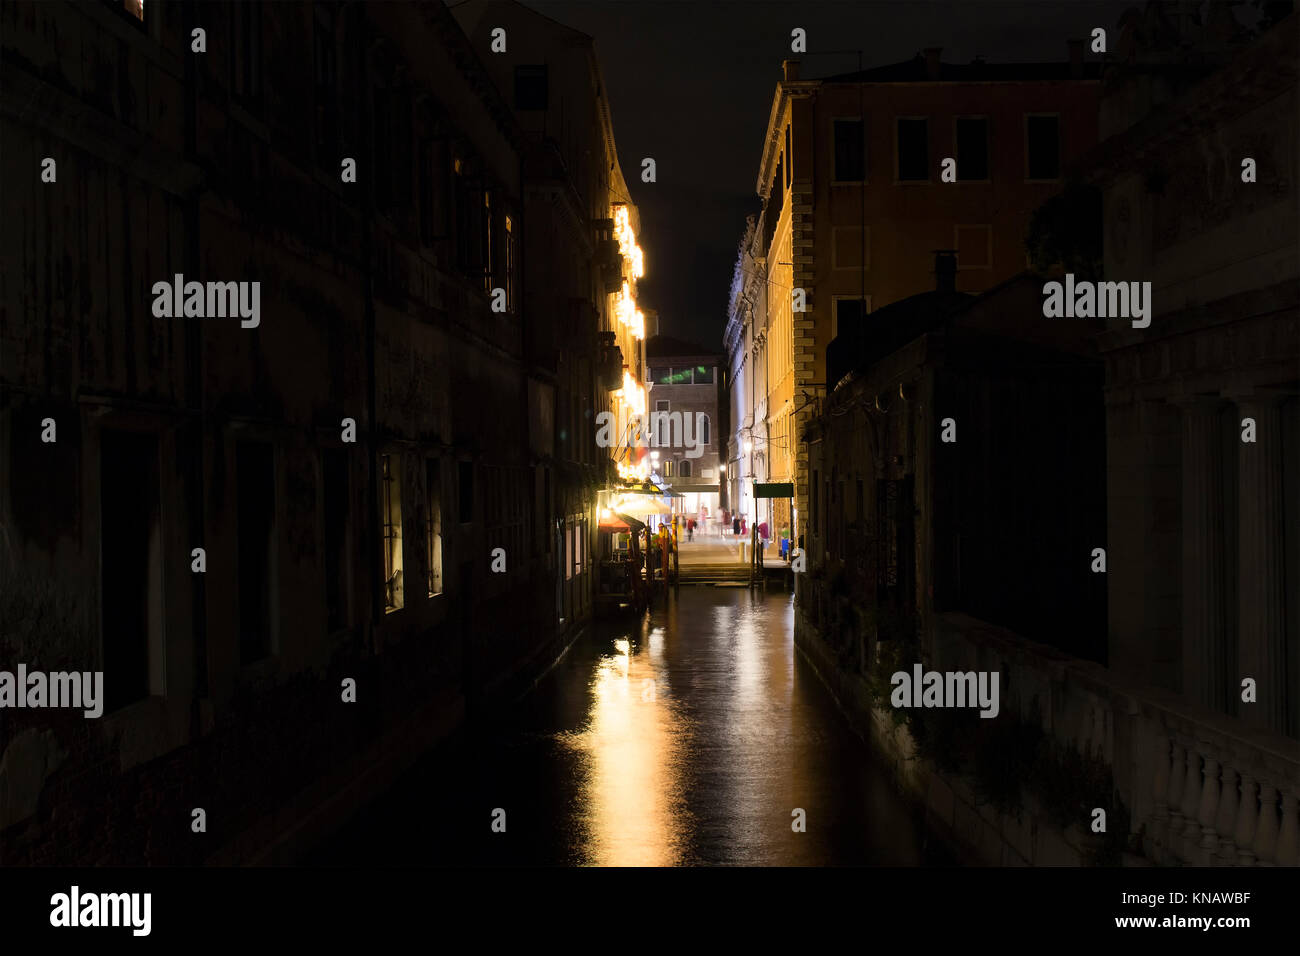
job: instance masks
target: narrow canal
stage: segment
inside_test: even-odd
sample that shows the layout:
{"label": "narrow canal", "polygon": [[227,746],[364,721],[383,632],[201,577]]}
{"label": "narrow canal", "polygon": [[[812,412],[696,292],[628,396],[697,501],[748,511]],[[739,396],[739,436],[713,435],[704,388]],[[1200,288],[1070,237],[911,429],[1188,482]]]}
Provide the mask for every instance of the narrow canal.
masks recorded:
{"label": "narrow canal", "polygon": [[[465,734],[423,759],[390,792],[369,806],[304,863],[324,865],[844,865],[949,863],[944,850],[927,836],[916,814],[896,791],[878,757],[852,733],[817,676],[794,648],[792,597],[741,588],[683,587],[639,620],[594,624],[504,723],[478,735]],[[505,832],[493,832],[493,812],[503,809]],[[796,809],[804,811],[805,832],[793,828]]]}

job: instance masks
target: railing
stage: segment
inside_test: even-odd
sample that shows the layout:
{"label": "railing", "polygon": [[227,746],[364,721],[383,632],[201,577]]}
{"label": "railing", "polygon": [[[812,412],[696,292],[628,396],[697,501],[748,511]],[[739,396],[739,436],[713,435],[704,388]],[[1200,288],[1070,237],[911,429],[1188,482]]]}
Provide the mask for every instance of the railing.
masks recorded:
{"label": "railing", "polygon": [[1022,718],[1037,712],[1047,735],[1105,761],[1111,769],[1118,795],[1130,811],[1131,830],[1144,856],[1158,864],[1232,866],[1296,866],[1300,849],[1300,740],[1252,728],[1236,717],[1205,711],[1164,690],[1132,686],[1100,665],[1068,657],[1053,648],[1025,640],[1012,632],[960,614],[937,614],[929,665],[940,670],[998,670],[1004,690],[1003,711],[1018,708]]}

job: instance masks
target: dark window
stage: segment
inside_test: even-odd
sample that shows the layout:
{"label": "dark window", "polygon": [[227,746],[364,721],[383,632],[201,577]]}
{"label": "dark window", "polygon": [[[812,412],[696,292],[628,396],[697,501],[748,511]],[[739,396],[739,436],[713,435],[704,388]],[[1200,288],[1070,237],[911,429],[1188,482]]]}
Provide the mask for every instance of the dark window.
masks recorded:
{"label": "dark window", "polygon": [[861,299],[837,299],[835,305],[836,335],[852,334],[857,327],[861,325],[866,314],[865,301]]}
{"label": "dark window", "polygon": [[834,180],[839,181],[860,181],[865,179],[865,151],[863,121],[857,120],[838,119],[833,121],[834,131]]}
{"label": "dark window", "polygon": [[694,384],[713,384],[714,380],[714,367],[696,366],[694,370]]}
{"label": "dark window", "polygon": [[157,443],[154,436],[105,431],[101,438],[101,619],[105,680],[105,711],[113,711],[150,695],[152,670],[161,664],[162,555],[158,495],[159,472]]}
{"label": "dark window", "polygon": [[[391,97],[388,91],[378,88],[374,92],[372,117],[374,140],[374,156],[388,157],[392,149],[392,122]],[[393,204],[393,176],[391,167],[385,174],[374,176],[376,205],[386,212]]]}
{"label": "dark window", "polygon": [[427,139],[421,139],[418,150],[418,168],[417,172],[418,188],[419,225],[421,242],[426,245],[431,245],[435,234],[434,215],[434,177],[436,173],[433,147],[433,143]]}
{"label": "dark window", "polygon": [[[414,146],[413,142],[411,97],[408,89],[400,89],[391,94],[390,118],[392,135],[391,144],[386,147],[390,152],[382,159],[388,166],[393,182],[391,193],[393,202],[400,208],[412,205],[412,167]],[[380,180],[386,177],[379,175]]]}
{"label": "dark window", "polygon": [[670,367],[652,367],[650,371],[650,379],[655,384],[671,384],[672,370]]}
{"label": "dark window", "polygon": [[326,450],[323,455],[324,558],[325,566],[328,631],[332,633],[348,625],[348,578],[349,556],[348,531],[350,516],[349,474],[347,453],[339,450]]}
{"label": "dark window", "polygon": [[692,462],[688,459],[684,459],[680,462],[679,473],[679,477],[687,478],[688,477],[692,477]]}
{"label": "dark window", "polygon": [[699,420],[699,433],[698,440],[701,445],[709,445],[711,439],[710,430],[711,426],[710,419],[707,415],[702,415]]}
{"label": "dark window", "polygon": [[813,470],[813,476],[809,487],[810,491],[810,530],[815,535],[819,535],[820,531],[819,516],[819,491],[820,479],[818,470]]}
{"label": "dark window", "polygon": [[960,118],[956,120],[957,164],[957,175],[959,180],[972,180],[981,181],[989,179],[988,151],[988,120],[981,118]]}
{"label": "dark window", "polygon": [[262,33],[261,22],[262,8],[261,4],[237,3],[231,5],[232,13],[231,25],[232,29],[231,55],[232,89],[247,107],[261,97],[261,43]]}
{"label": "dark window", "polygon": [[270,655],[273,649],[274,537],[275,503],[273,448],[268,443],[238,442],[236,451],[237,491],[238,576],[239,586],[238,595],[241,663],[246,664],[260,660]]}
{"label": "dark window", "polygon": [[515,68],[515,107],[520,110],[545,110],[548,106],[548,67],[544,64],[539,65],[520,65]]}
{"label": "dark window", "polygon": [[897,124],[898,154],[898,180],[903,181],[924,181],[929,179],[928,120],[924,118],[918,119],[898,119]]}
{"label": "dark window", "polygon": [[334,12],[327,6],[318,3],[315,7],[314,35],[315,93],[316,122],[315,127],[318,166],[335,167],[338,161],[338,76]]}
{"label": "dark window", "polygon": [[475,257],[475,233],[479,218],[473,204],[474,190],[468,177],[464,172],[464,163],[456,158],[453,162],[455,191],[457,264],[462,273],[469,274],[473,269]]}
{"label": "dark window", "polygon": [[481,249],[481,262],[483,269],[483,287],[485,291],[490,293],[493,287],[495,268],[493,249],[492,218],[493,214],[492,203],[492,194],[490,190],[483,190],[482,195],[480,235],[482,240]]}
{"label": "dark window", "polygon": [[1028,178],[1032,180],[1050,180],[1060,178],[1059,120],[1057,116],[1028,116],[1026,129]]}
{"label": "dark window", "polygon": [[458,517],[460,523],[468,523],[473,521],[474,490],[473,482],[474,470],[473,463],[468,461],[460,461],[458,465]]}

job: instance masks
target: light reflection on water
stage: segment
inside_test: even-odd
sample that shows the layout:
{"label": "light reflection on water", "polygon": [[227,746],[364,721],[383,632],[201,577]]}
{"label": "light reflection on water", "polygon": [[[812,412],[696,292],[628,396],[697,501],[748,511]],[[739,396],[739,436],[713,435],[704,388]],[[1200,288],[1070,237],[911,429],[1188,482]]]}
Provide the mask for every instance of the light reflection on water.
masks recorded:
{"label": "light reflection on water", "polygon": [[[499,722],[427,757],[378,804],[363,813],[315,858],[323,863],[508,865],[547,864],[664,866],[683,864],[774,865],[913,864],[948,861],[940,848],[927,847],[923,829],[874,754],[850,731],[823,685],[794,648],[790,595],[685,586],[638,620],[594,623],[533,692]],[[509,808],[507,832],[492,833],[488,816],[495,807]],[[807,832],[793,832],[790,823],[796,807],[806,812]]]}

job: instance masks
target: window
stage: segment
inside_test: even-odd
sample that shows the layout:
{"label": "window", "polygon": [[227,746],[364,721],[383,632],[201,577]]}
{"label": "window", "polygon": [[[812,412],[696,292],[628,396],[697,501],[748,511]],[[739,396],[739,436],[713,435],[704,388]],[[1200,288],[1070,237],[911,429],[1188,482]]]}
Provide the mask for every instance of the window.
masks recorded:
{"label": "window", "polygon": [[261,20],[262,8],[260,4],[231,4],[231,86],[234,92],[247,106],[261,97]]}
{"label": "window", "polygon": [[[388,91],[381,89],[374,89],[372,121],[375,156],[388,156],[392,150],[392,131],[391,100]],[[387,174],[374,177],[376,205],[385,212],[393,206],[393,176],[390,168]]]}
{"label": "window", "polygon": [[693,380],[695,385],[704,384],[713,384],[714,380],[714,368],[711,366],[696,366],[694,369],[694,375]]}
{"label": "window", "polygon": [[105,684],[105,711],[112,711],[154,694],[163,694],[163,617],[162,540],[159,501],[159,469],[157,439],[152,435],[107,431],[101,434],[100,498],[101,508],[101,627]]}
{"label": "window", "polygon": [[655,384],[672,384],[672,369],[669,367],[651,367],[650,374],[651,381]]}
{"label": "window", "polygon": [[315,4],[313,41],[315,76],[315,127],[317,162],[319,166],[336,169],[338,158],[338,79],[336,33],[333,9],[321,4]]}
{"label": "window", "polygon": [[473,463],[469,461],[459,461],[458,466],[458,519],[461,524],[473,522],[474,490],[473,482],[474,470]]}
{"label": "window", "polygon": [[584,545],[586,530],[586,521],[580,521],[575,524],[574,562],[573,571],[574,575],[582,574],[584,559]]}
{"label": "window", "polygon": [[954,227],[955,245],[958,269],[991,269],[991,254],[992,230],[990,225],[959,225]]}
{"label": "window", "polygon": [[864,125],[861,119],[834,119],[833,123],[834,153],[834,180],[838,182],[862,182],[865,178],[865,158]]}
{"label": "window", "polygon": [[417,170],[419,222],[420,238],[422,243],[427,246],[432,245],[434,233],[434,186],[435,164],[433,141],[423,137],[418,145]]}
{"label": "window", "polygon": [[711,442],[711,423],[708,415],[701,415],[699,419],[699,434],[698,438],[699,444],[708,446]]}
{"label": "window", "polygon": [[928,120],[924,118],[901,118],[897,120],[898,181],[929,181]]}
{"label": "window", "polygon": [[958,181],[987,181],[989,177],[989,164],[988,121],[984,118],[958,118],[955,122],[957,173]]}
{"label": "window", "polygon": [[144,21],[144,12],[145,0],[120,0],[120,3],[114,3],[113,6],[119,6],[126,11],[129,15],[142,22]]}
{"label": "window", "polygon": [[505,231],[505,241],[504,286],[507,311],[513,311],[514,305],[513,275],[516,255],[515,245],[514,224],[511,216],[506,215],[504,219]]}
{"label": "window", "polygon": [[852,335],[854,330],[862,325],[869,310],[869,299],[865,300],[859,297],[835,297],[834,302],[834,310],[832,320],[832,338],[837,337],[842,333]]}
{"label": "window", "polygon": [[481,254],[481,262],[483,269],[483,289],[490,294],[493,287],[494,275],[494,261],[492,243],[492,202],[490,190],[483,190],[482,195],[481,222],[480,234],[482,239]]}
{"label": "window", "polygon": [[443,592],[442,546],[441,491],[440,460],[429,458],[426,462],[426,571],[427,591],[429,598]]}
{"label": "window", "polygon": [[263,442],[245,441],[236,445],[238,611],[241,663],[248,664],[265,658],[273,652],[273,599],[275,575],[274,532],[275,511],[274,458],[272,446]]}
{"label": "window", "polygon": [[670,401],[656,401],[654,420],[654,427],[655,431],[654,440],[656,445],[660,447],[667,447],[671,441],[671,432]]}
{"label": "window", "polygon": [[674,477],[674,460],[670,459],[666,459],[663,463],[663,477],[667,478]]}
{"label": "window", "polygon": [[575,565],[575,528],[571,521],[566,523],[564,536],[565,538],[565,580],[572,580],[573,572]]}
{"label": "window", "polygon": [[1059,117],[1055,115],[1026,115],[1026,123],[1027,179],[1032,180],[1057,180],[1060,173]]}
{"label": "window", "polygon": [[400,456],[381,455],[381,495],[383,519],[383,539],[386,612],[402,609],[404,602],[402,537]]}
{"label": "window", "polygon": [[671,374],[667,381],[662,384],[677,385],[688,385],[693,383],[693,367],[672,367]]}
{"label": "window", "polygon": [[812,475],[812,480],[809,486],[810,496],[810,529],[814,535],[818,534],[820,529],[819,520],[819,490],[820,480],[819,471],[814,469]]}
{"label": "window", "polygon": [[[479,221],[472,203],[475,192],[466,173],[465,162],[457,157],[453,162],[454,174],[456,260],[459,271],[468,276],[474,267],[475,249],[475,228]],[[380,176],[376,186],[386,178]]]}
{"label": "window", "polygon": [[[860,226],[832,226],[832,243],[833,269],[857,269],[870,268],[869,248],[864,249],[863,244],[864,228]],[[869,244],[869,228],[865,232]]]}
{"label": "window", "polygon": [[692,462],[688,459],[683,459],[680,463],[679,477],[687,478],[692,476]]}
{"label": "window", "polygon": [[348,625],[348,587],[350,551],[348,537],[350,506],[348,457],[346,452],[338,450],[326,450],[323,455],[324,558],[326,585],[327,629],[332,633]]}
{"label": "window", "polygon": [[546,64],[538,65],[518,65],[515,70],[515,105],[517,110],[545,110],[548,106],[548,69]]}

